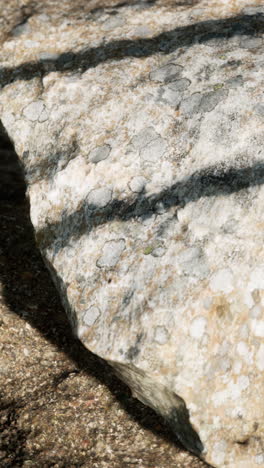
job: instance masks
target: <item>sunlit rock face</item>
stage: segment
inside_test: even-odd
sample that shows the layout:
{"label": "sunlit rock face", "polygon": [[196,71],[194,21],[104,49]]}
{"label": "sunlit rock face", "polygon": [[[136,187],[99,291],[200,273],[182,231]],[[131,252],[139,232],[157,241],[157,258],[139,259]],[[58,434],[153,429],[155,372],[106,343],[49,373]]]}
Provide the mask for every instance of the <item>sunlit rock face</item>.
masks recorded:
{"label": "sunlit rock face", "polygon": [[1,47],[0,94],[1,119],[14,143],[24,168],[37,242],[61,295],[74,330],[86,347],[109,362],[138,398],[164,416],[184,446],[216,467],[244,468],[264,466],[264,270],[263,229],[264,171],[263,148],[264,133],[263,56],[264,8],[262,1],[152,1],[111,2],[41,2],[24,23],[9,31]]}

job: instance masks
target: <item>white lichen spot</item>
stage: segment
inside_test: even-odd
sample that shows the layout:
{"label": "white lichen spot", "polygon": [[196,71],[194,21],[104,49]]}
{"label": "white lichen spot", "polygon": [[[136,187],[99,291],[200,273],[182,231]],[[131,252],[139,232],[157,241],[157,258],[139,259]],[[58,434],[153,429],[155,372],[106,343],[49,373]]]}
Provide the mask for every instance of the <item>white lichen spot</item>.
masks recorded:
{"label": "white lichen spot", "polygon": [[240,390],[243,391],[247,389],[249,385],[249,380],[248,376],[244,375],[242,375],[238,377],[237,384],[238,385]]}
{"label": "white lichen spot", "polygon": [[190,328],[190,335],[194,338],[199,340],[202,338],[206,328],[207,322],[207,320],[202,316],[197,316],[199,317],[195,317],[192,322]]}
{"label": "white lichen spot", "polygon": [[95,164],[99,163],[99,162],[104,160],[107,159],[111,151],[111,146],[109,145],[102,145],[104,146],[97,147],[92,150],[89,155],[89,160]]}
{"label": "white lichen spot", "polygon": [[157,326],[155,330],[154,338],[154,342],[155,341],[160,344],[163,345],[167,343],[169,338],[169,334],[167,329],[163,326]]}
{"label": "white lichen spot", "polygon": [[228,269],[222,269],[220,270],[219,270],[213,274],[210,280],[210,286],[211,290],[215,292],[219,292],[230,293],[233,289],[233,276],[232,272]]}
{"label": "white lichen spot", "polygon": [[264,463],[264,452],[262,453],[260,453],[255,456],[255,463],[259,465],[263,465]]}
{"label": "white lichen spot", "polygon": [[132,192],[139,193],[143,191],[147,182],[147,180],[145,177],[141,176],[137,176],[132,178],[128,185]]}
{"label": "white lichen spot", "polygon": [[107,18],[103,24],[102,29],[105,31],[111,31],[116,28],[123,26],[125,22],[123,18],[119,16],[109,16],[111,17]]}
{"label": "white lichen spot", "polygon": [[193,276],[198,278],[203,279],[207,277],[209,273],[209,269],[207,263],[206,258],[203,251],[200,247],[189,247],[191,248],[184,249],[177,257],[181,269],[184,274]]}
{"label": "white lichen spot", "polygon": [[250,277],[249,286],[250,291],[254,291],[256,289],[264,289],[264,267],[258,267],[251,273]]}
{"label": "white lichen spot", "polygon": [[259,318],[262,314],[262,308],[260,304],[257,304],[253,306],[250,311],[250,316],[254,319]]}
{"label": "white lichen spot", "polygon": [[40,117],[45,108],[44,102],[40,100],[32,102],[23,109],[23,114],[28,120],[33,121],[37,121]]}
{"label": "white lichen spot", "polygon": [[225,403],[228,398],[228,394],[227,390],[223,390],[223,391],[216,392],[212,397],[212,401],[215,407],[218,407]]}
{"label": "white lichen spot", "polygon": [[251,322],[251,330],[255,336],[264,338],[264,320],[260,320],[254,319]]}
{"label": "white lichen spot", "polygon": [[87,330],[87,327],[83,325],[79,324],[78,323],[77,332],[77,336],[79,339],[83,339],[82,338]]}
{"label": "white lichen spot", "polygon": [[159,137],[148,144],[140,151],[140,155],[143,160],[150,162],[159,162],[161,159],[167,147],[165,140],[163,138]]}
{"label": "white lichen spot", "polygon": [[211,307],[213,303],[213,297],[206,297],[203,302],[203,304],[205,308],[205,309],[209,310]]}
{"label": "white lichen spot", "polygon": [[102,252],[102,254],[98,260],[97,259],[96,265],[100,268],[106,267],[107,268],[111,268],[115,267],[119,260],[121,255],[125,248],[125,240],[123,239],[118,239],[120,240],[115,240],[109,241],[105,243]]}
{"label": "white lichen spot", "polygon": [[100,316],[101,315],[101,311],[100,310],[97,306],[93,305],[88,310],[84,312],[83,317],[83,323],[88,326],[90,327],[90,326],[94,325],[94,324]]}
{"label": "white lichen spot", "polygon": [[264,344],[262,343],[256,355],[256,364],[258,368],[260,371],[264,371]]}
{"label": "white lichen spot", "polygon": [[4,112],[1,116],[1,120],[3,124],[6,128],[7,129],[14,124],[15,120],[15,117],[13,113],[9,112]]}
{"label": "white lichen spot", "polygon": [[180,74],[182,71],[182,67],[179,65],[173,63],[169,63],[167,64],[154,70],[150,73],[150,80],[160,82],[168,82],[173,81],[177,78],[178,78]]}
{"label": "white lichen spot", "polygon": [[245,323],[240,327],[240,331],[239,332],[241,340],[243,340],[247,341],[249,336],[249,328],[247,324]]}
{"label": "white lichen spot", "polygon": [[228,400],[232,400],[234,401],[241,397],[241,393],[248,388],[249,384],[249,379],[246,375],[242,375],[237,378],[235,382],[232,380],[229,381],[225,389],[221,391],[215,393],[212,397],[213,404],[217,407],[227,403],[225,402]]}
{"label": "white lichen spot", "polygon": [[151,253],[152,256],[155,257],[159,258],[160,257],[164,256],[164,255],[166,252],[166,248],[162,246],[157,246],[156,249],[155,247]]}
{"label": "white lichen spot", "polygon": [[213,463],[214,463],[219,466],[222,466],[225,460],[226,454],[227,445],[226,441],[222,440],[220,440],[216,442],[213,447],[212,458]]}
{"label": "white lichen spot", "polygon": [[38,122],[41,123],[42,123],[48,120],[49,116],[49,115],[46,108],[45,109],[45,105],[38,119]]}
{"label": "white lichen spot", "polygon": [[104,187],[96,189],[95,189],[90,192],[87,198],[88,204],[88,209],[93,210],[105,207],[111,201],[112,197],[112,190],[108,188]]}
{"label": "white lichen spot", "polygon": [[240,406],[235,408],[234,408],[231,413],[232,417],[238,419],[244,418],[246,414],[245,408],[244,408]]}
{"label": "white lichen spot", "polygon": [[252,354],[249,349],[246,343],[242,341],[237,344],[237,351],[238,353],[244,360],[246,362],[249,364],[252,363]]}
{"label": "white lichen spot", "polygon": [[131,143],[135,149],[140,150],[141,150],[152,141],[158,138],[160,136],[159,135],[153,127],[147,127],[142,129],[139,133],[132,138]]}
{"label": "white lichen spot", "polygon": [[233,371],[235,375],[239,375],[241,371],[242,367],[242,362],[239,360],[238,360],[234,362],[233,367]]}

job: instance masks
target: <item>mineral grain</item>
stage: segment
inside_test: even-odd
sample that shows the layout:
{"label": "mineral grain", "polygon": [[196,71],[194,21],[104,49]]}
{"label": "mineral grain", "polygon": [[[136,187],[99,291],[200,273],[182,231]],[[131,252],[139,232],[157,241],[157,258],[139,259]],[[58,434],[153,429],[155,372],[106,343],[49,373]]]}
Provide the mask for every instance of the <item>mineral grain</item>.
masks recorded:
{"label": "mineral grain", "polygon": [[262,1],[175,1],[165,0],[116,2],[56,1],[47,0],[36,5],[21,22],[5,32],[1,50],[0,87],[0,113],[2,122],[14,143],[24,168],[31,208],[31,217],[40,250],[59,290],[74,331],[86,347],[110,363],[138,399],[164,416],[186,448],[216,467],[244,468],[264,466],[264,288],[263,215],[264,179],[263,143],[264,134],[263,57],[264,9]]}

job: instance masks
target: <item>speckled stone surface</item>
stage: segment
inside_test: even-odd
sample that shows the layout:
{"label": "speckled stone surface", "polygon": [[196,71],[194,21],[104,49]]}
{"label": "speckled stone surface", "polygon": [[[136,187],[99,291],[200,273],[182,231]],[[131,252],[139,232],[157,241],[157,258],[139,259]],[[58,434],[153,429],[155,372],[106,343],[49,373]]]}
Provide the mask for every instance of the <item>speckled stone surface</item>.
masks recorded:
{"label": "speckled stone surface", "polygon": [[31,206],[31,216],[38,244],[62,297],[74,330],[86,347],[108,361],[131,388],[135,396],[165,417],[185,447],[216,467],[244,468],[264,466],[264,288],[263,215],[264,177],[263,144],[264,131],[263,56],[264,6],[262,1],[160,1],[123,3],[77,2],[71,11],[71,2],[42,2],[23,23],[6,32],[1,49],[0,84],[0,115],[24,166]]}

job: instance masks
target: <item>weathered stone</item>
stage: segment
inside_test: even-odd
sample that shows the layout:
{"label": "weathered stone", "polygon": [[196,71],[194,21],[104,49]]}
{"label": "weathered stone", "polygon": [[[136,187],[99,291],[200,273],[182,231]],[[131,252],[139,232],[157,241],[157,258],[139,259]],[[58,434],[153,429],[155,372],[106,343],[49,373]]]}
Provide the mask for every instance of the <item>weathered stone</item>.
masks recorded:
{"label": "weathered stone", "polygon": [[216,467],[243,468],[264,466],[264,382],[264,297],[263,206],[264,184],[263,141],[264,136],[263,107],[263,1],[184,2],[160,1],[102,4],[95,11],[88,1],[79,8],[64,0],[64,9],[45,0],[40,15],[33,11],[27,26],[14,32],[14,23],[2,44],[0,76],[1,96],[0,107],[1,119],[14,143],[24,168],[37,242],[59,290],[74,330],[87,348],[107,360],[140,400],[162,414],[186,448]]}

